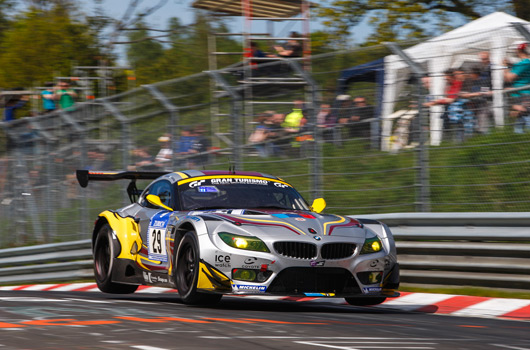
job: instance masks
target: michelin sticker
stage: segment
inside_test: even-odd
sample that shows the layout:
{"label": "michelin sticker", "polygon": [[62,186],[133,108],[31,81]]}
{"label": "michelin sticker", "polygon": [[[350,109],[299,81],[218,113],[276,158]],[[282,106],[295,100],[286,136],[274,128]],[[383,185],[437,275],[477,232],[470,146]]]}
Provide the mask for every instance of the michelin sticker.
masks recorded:
{"label": "michelin sticker", "polygon": [[232,285],[234,292],[259,293],[265,293],[267,289],[267,286],[245,285],[234,284]]}
{"label": "michelin sticker", "polygon": [[363,294],[380,293],[382,290],[382,288],[380,287],[363,287],[362,290]]}
{"label": "michelin sticker", "polygon": [[152,217],[149,224],[147,232],[147,236],[148,258],[151,260],[166,262],[167,260],[166,244],[165,239],[167,225],[170,217],[170,212],[164,211],[159,212]]}

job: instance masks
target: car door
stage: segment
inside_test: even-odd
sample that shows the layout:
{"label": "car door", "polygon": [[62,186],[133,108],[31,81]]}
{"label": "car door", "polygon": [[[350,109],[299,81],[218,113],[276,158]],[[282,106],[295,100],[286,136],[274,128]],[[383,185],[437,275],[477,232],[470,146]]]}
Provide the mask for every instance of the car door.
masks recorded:
{"label": "car door", "polygon": [[168,260],[169,246],[166,237],[169,237],[168,227],[171,211],[152,205],[146,200],[146,196],[150,194],[158,196],[163,204],[173,209],[173,187],[169,181],[165,180],[160,180],[151,184],[144,192],[139,202],[142,208],[136,215],[140,222],[140,234],[143,242],[143,246],[140,252],[141,261],[145,268],[159,272],[164,272],[168,267]]}

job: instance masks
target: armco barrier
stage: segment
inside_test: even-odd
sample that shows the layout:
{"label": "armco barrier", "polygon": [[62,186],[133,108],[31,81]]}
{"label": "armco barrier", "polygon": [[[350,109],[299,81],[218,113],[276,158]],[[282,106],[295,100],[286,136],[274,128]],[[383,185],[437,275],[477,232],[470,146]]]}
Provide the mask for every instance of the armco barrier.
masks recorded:
{"label": "armco barrier", "polygon": [[[380,220],[390,227],[396,239],[398,252],[398,258],[401,268],[401,279],[403,283],[426,285],[477,286],[495,288],[530,289],[530,213],[417,213],[358,215],[352,217]],[[0,250],[0,284],[27,283],[88,280],[93,280],[90,240],[15,248]]]}
{"label": "armco barrier", "polygon": [[425,285],[477,286],[484,287],[516,289],[530,289],[530,212],[479,212],[477,213],[412,213],[365,215],[355,216],[383,221],[390,227],[395,237],[401,271],[401,282],[406,283]]}

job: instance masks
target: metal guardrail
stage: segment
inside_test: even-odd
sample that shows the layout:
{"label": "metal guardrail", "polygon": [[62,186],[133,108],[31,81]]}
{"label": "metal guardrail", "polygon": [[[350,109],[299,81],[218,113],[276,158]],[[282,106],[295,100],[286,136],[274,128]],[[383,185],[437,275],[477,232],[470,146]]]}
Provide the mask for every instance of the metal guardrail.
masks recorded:
{"label": "metal guardrail", "polygon": [[476,213],[412,213],[363,215],[363,217],[382,221],[390,227],[395,237],[401,271],[401,283],[422,285],[469,286],[515,289],[530,289],[530,212],[478,212]]}
{"label": "metal guardrail", "polygon": [[[493,288],[524,289],[530,288],[530,213],[417,213],[358,215],[353,216],[383,221],[390,227],[396,239],[398,258],[401,268],[401,282],[413,285],[476,286]],[[41,245],[0,250],[0,284],[52,282],[59,281],[93,280],[91,246],[90,239],[72,242]]]}

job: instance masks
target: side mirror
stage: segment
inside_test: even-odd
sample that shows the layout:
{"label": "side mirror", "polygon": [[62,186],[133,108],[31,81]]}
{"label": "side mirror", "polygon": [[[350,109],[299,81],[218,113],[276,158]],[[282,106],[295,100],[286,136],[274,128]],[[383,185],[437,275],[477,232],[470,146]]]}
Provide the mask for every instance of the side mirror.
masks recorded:
{"label": "side mirror", "polygon": [[173,209],[169,207],[162,203],[160,197],[155,195],[150,194],[146,196],[146,200],[151,204],[155,206],[163,208],[170,211],[173,211]]}
{"label": "side mirror", "polygon": [[324,199],[322,198],[318,198],[314,200],[310,208],[311,211],[318,213],[322,212],[325,208],[326,207],[326,203]]}

